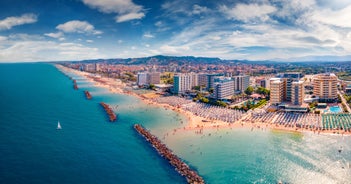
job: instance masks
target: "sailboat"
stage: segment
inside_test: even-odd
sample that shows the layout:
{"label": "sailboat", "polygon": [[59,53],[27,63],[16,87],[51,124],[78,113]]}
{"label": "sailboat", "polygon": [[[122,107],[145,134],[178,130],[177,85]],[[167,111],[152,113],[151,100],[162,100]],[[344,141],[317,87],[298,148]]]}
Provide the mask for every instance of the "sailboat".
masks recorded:
{"label": "sailboat", "polygon": [[59,121],[58,120],[57,129],[57,130],[62,129],[62,128]]}

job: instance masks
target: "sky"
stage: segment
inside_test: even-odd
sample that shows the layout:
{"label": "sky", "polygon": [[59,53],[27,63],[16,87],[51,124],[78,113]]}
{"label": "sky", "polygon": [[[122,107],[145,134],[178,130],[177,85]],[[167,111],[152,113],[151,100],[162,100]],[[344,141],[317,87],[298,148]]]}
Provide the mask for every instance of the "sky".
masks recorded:
{"label": "sky", "polygon": [[312,56],[351,56],[351,0],[214,0],[46,0],[0,0],[0,62],[51,61],[64,61],[106,58],[132,58],[158,55],[187,56],[217,57],[224,59],[266,60],[282,60]]}

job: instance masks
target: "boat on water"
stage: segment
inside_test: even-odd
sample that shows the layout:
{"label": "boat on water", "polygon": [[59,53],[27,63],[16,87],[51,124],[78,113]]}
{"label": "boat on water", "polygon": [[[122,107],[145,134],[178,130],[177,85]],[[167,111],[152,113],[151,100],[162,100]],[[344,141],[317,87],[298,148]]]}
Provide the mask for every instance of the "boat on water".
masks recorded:
{"label": "boat on water", "polygon": [[62,128],[59,121],[58,120],[57,129],[58,130],[62,129]]}

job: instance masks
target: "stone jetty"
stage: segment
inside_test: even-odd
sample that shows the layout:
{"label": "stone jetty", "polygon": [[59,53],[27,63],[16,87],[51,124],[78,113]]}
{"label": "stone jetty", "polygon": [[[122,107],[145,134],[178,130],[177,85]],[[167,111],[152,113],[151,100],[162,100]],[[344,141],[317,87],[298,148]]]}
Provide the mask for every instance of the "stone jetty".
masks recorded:
{"label": "stone jetty", "polygon": [[84,91],[84,93],[86,97],[88,100],[92,99],[92,96],[89,91],[85,90],[87,91]]}
{"label": "stone jetty", "polygon": [[138,124],[134,124],[134,129],[142,136],[156,149],[158,153],[168,161],[176,170],[179,174],[186,178],[187,182],[193,184],[201,184],[205,183],[202,177],[198,175],[196,171],[193,170],[177,156],[176,155],[172,153],[173,152],[155,136]]}
{"label": "stone jetty", "polygon": [[116,114],[115,114],[110,106],[103,102],[100,102],[100,104],[104,109],[109,117],[110,122],[114,122],[118,119],[117,118]]}
{"label": "stone jetty", "polygon": [[75,90],[78,90],[78,86],[77,85],[76,80],[73,80],[73,86]]}

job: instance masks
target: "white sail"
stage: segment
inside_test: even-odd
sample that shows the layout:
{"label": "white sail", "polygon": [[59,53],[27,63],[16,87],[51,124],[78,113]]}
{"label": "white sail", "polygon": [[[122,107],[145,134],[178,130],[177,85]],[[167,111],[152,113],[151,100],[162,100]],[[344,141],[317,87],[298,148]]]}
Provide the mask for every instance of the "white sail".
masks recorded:
{"label": "white sail", "polygon": [[58,122],[57,129],[62,129],[59,121]]}

